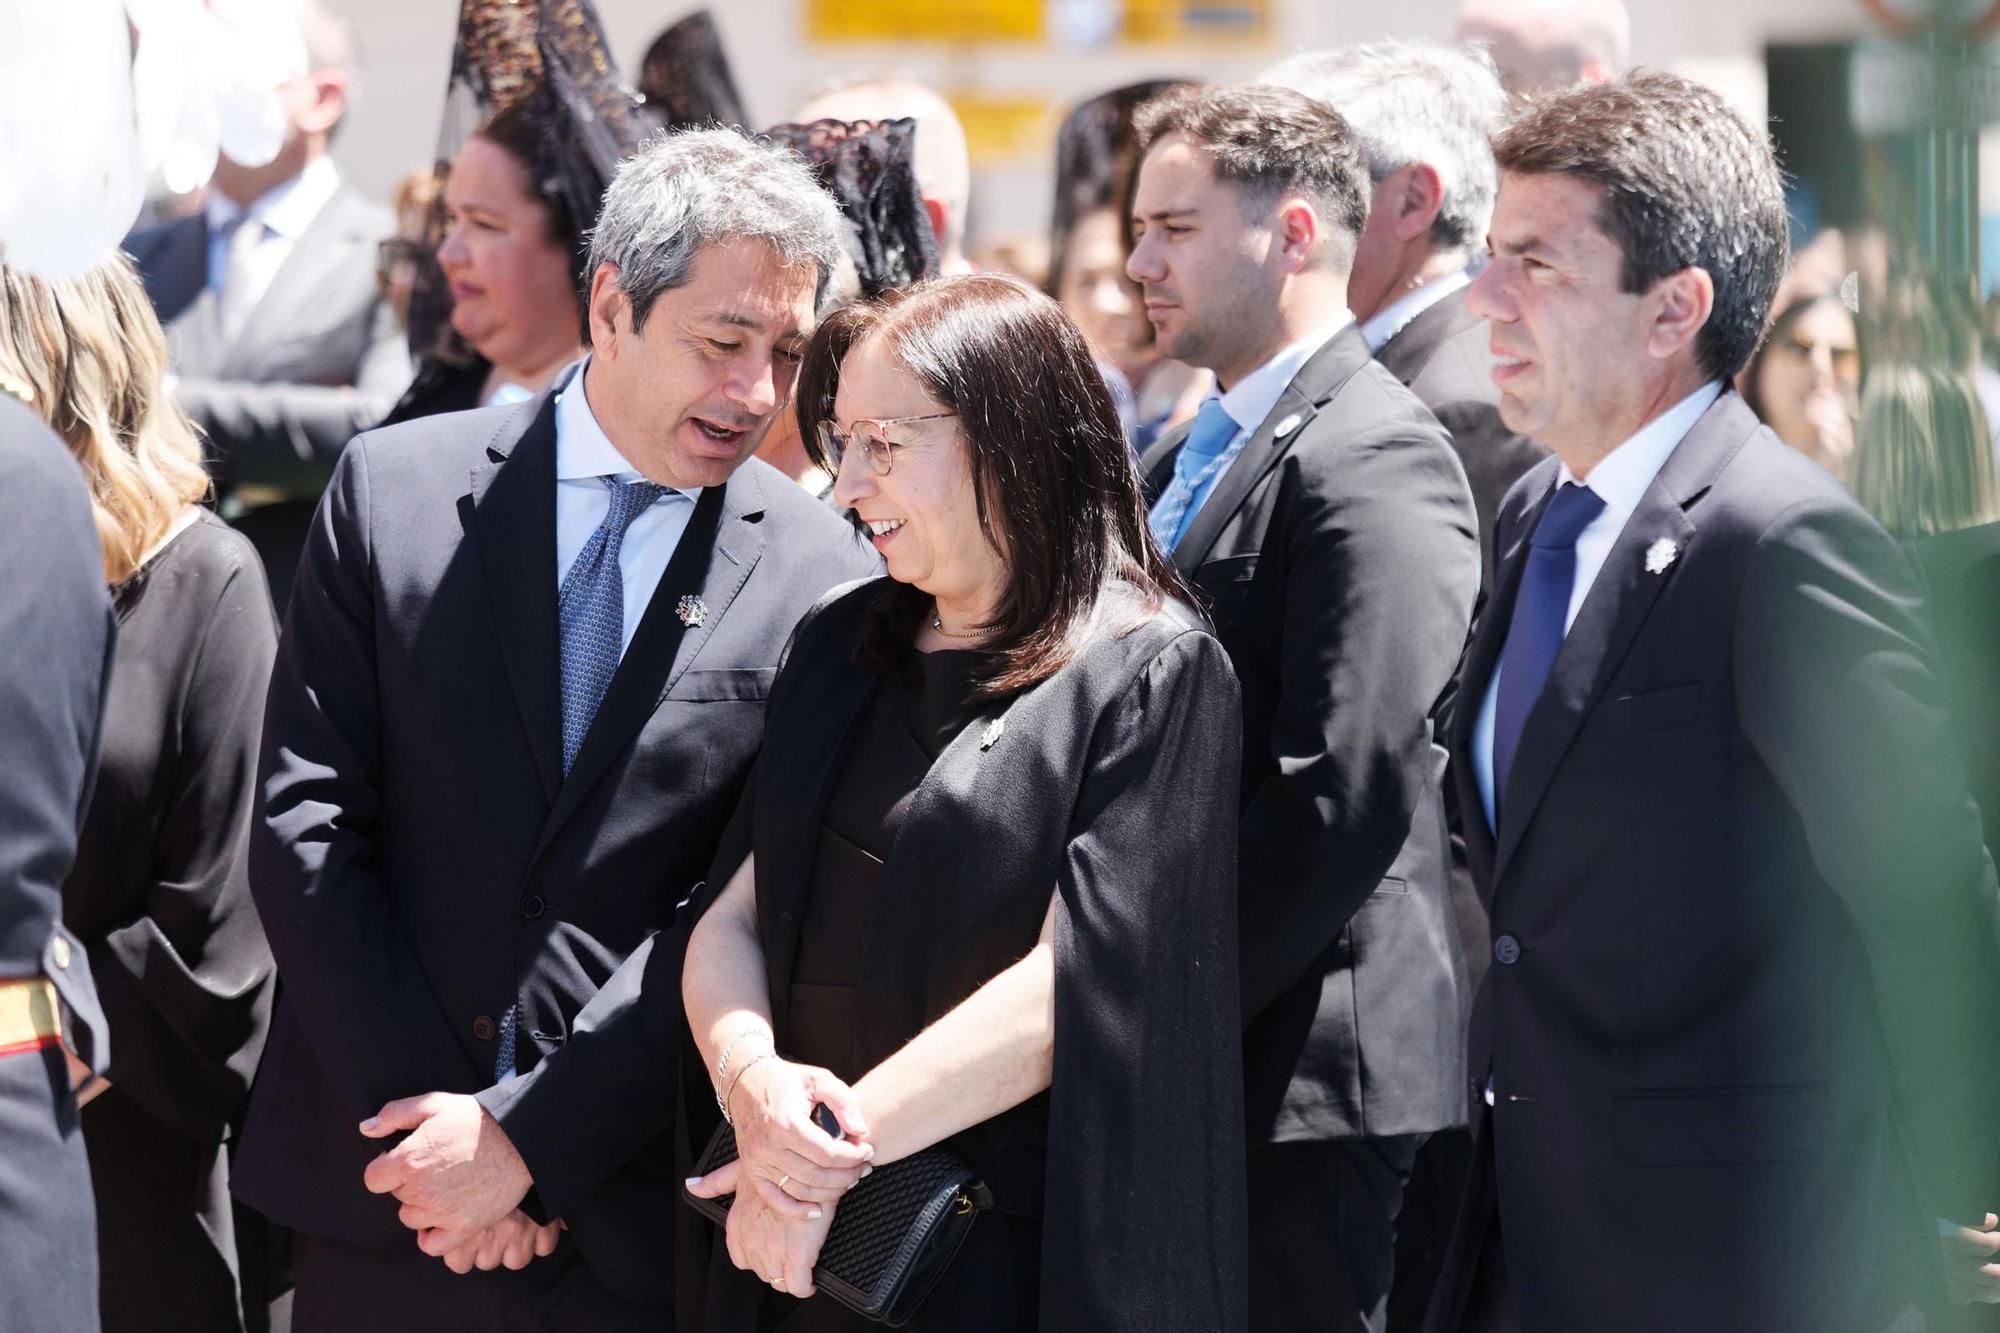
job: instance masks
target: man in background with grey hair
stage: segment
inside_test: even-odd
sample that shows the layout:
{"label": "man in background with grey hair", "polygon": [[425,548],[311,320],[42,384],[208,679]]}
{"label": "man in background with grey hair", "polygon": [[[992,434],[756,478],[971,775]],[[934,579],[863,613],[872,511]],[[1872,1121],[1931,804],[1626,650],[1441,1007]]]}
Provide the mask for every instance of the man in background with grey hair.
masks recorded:
{"label": "man in background with grey hair", "polygon": [[1630,63],[1630,18],[1624,0],[1463,0],[1455,32],[1459,40],[1488,47],[1507,92],[1517,98],[1563,90],[1581,83],[1601,83],[1617,77]]}
{"label": "man in background with grey hair", "polygon": [[1295,89],[1332,107],[1352,126],[1366,154],[1373,189],[1368,220],[1358,243],[1348,302],[1376,358],[1416,395],[1448,429],[1470,482],[1480,526],[1483,570],[1491,581],[1491,520],[1509,487],[1547,452],[1501,423],[1486,324],[1465,310],[1469,262],[1482,245],[1498,186],[1489,140],[1505,122],[1508,102],[1489,59],[1476,51],[1412,40],[1297,53],[1265,73],[1262,82]]}
{"label": "man in background with grey hair", "polygon": [[383,420],[411,380],[411,359],[396,313],[376,282],[377,245],[396,230],[388,209],[362,198],[342,180],[328,149],[350,102],[353,43],[349,27],[317,0],[295,0],[305,63],[276,89],[286,117],[285,141],[272,161],[252,168],[220,155],[202,212],[136,233],[125,240],[168,336],[176,400],[207,437],[223,511],[259,550],[282,613],[316,504],[342,448],[355,433]]}
{"label": "man in background with grey hair", "polygon": [[[1505,121],[1509,104],[1489,58],[1476,50],[1411,40],[1299,53],[1267,71],[1262,81],[1303,92],[1337,111],[1354,131],[1364,151],[1373,188],[1369,213],[1357,245],[1347,301],[1375,358],[1429,408],[1447,430],[1469,481],[1479,528],[1483,584],[1491,584],[1493,518],[1507,490],[1548,452],[1501,422],[1487,324],[1465,310],[1469,262],[1482,245],[1498,189],[1489,140]],[[1468,1130],[1456,1127],[1433,1132],[1418,1152],[1398,1216],[1394,1276],[1386,1320],[1390,1333],[1407,1333],[1420,1325],[1473,1157]],[[1451,894],[1471,992],[1476,991],[1489,963],[1490,931],[1464,859],[1452,784],[1444,787],[1452,838]]]}
{"label": "man in background with grey hair", "polygon": [[587,358],[536,401],[410,422],[357,437],[343,455],[314,522],[269,697],[250,872],[284,985],[235,1168],[238,1193],[296,1232],[294,1331],[451,1327],[608,1331],[671,1327],[671,1220],[678,1206],[669,1142],[625,1142],[599,1083],[542,1086],[524,1077],[577,1034],[579,1014],[624,959],[671,920],[713,857],[762,739],[763,701],[791,627],[823,591],[878,564],[831,512],[751,454],[787,400],[840,241],[836,207],[795,157],[726,129],[658,138],[620,169],[592,239]]}

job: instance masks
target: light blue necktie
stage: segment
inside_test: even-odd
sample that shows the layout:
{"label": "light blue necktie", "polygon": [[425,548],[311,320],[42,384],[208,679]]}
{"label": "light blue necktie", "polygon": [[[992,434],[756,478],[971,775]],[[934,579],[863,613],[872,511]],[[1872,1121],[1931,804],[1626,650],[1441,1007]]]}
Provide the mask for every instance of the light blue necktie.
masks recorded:
{"label": "light blue necktie", "polygon": [[1171,554],[1184,534],[1203,488],[1237,456],[1248,437],[1238,442],[1239,424],[1226,413],[1217,397],[1204,400],[1175,463],[1174,474],[1151,513],[1150,525],[1163,550]]}
{"label": "light blue necktie", "polygon": [[[621,659],[623,647],[623,583],[619,556],[626,533],[635,520],[667,491],[653,482],[620,483],[608,476],[602,479],[611,495],[606,516],[584,545],[564,579],[558,597],[562,723],[563,772],[567,776]],[[509,1007],[500,1024],[495,1077],[502,1081],[516,1073],[516,1036],[518,1004]]]}

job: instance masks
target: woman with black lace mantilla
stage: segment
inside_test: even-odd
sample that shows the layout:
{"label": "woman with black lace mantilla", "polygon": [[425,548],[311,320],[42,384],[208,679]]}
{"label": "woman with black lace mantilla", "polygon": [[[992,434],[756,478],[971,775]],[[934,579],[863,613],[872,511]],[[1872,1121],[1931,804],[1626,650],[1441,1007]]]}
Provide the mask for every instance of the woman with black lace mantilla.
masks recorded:
{"label": "woman with black lace mantilla", "polygon": [[[769,698],[768,737],[745,808],[749,856],[713,874],[686,951],[683,992],[693,1047],[683,1074],[685,1133],[698,1148],[726,1111],[743,1156],[690,1185],[696,1196],[735,1195],[724,1232],[689,1210],[676,1274],[683,1331],[825,1333],[873,1327],[814,1287],[812,1269],[851,1184],[940,1144],[979,1175],[993,1199],[908,1326],[918,1329],[1241,1333],[1246,1313],[1233,803],[1209,798],[1239,782],[1240,703],[1229,659],[1177,596],[1180,586],[1152,541],[1113,405],[1082,337],[1052,300],[1008,278],[972,276],[934,280],[834,314],[813,338],[803,373],[832,387],[802,402],[807,441],[886,563],[887,576],[834,592],[799,626]],[[837,1117],[838,1142],[810,1120],[817,1105]]]}

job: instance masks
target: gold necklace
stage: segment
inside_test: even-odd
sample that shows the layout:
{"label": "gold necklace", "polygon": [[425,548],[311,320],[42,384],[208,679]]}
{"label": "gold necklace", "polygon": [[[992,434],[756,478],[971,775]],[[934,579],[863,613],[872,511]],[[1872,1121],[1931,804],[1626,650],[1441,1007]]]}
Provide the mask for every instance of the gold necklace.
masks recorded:
{"label": "gold necklace", "polygon": [[982,638],[985,634],[984,629],[975,629],[970,631],[958,632],[947,630],[942,624],[935,603],[930,618],[931,627],[938,633],[948,638],[962,640]]}

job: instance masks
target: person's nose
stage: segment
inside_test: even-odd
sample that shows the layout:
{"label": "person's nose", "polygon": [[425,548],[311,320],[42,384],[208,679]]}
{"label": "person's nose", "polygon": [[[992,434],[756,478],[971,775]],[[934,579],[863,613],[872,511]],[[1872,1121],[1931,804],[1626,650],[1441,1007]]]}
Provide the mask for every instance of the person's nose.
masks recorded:
{"label": "person's nose", "polygon": [[741,357],[725,386],[725,392],[731,401],[747,412],[762,418],[774,411],[786,388],[779,383],[772,355],[766,353],[753,359],[748,356]]}
{"label": "person's nose", "polygon": [[465,266],[470,261],[470,252],[463,235],[463,224],[452,224],[445,233],[435,256],[441,268],[448,269]]}
{"label": "person's nose", "polygon": [[837,504],[844,508],[854,509],[861,501],[876,493],[875,476],[863,457],[865,449],[858,441],[850,439],[840,458],[835,476],[834,495]]}
{"label": "person's nose", "polygon": [[1509,267],[1507,261],[1496,259],[1477,276],[1467,290],[1466,310],[1475,317],[1497,323],[1511,323],[1519,316],[1507,274]]}
{"label": "person's nose", "polygon": [[1159,253],[1160,244],[1155,238],[1158,233],[1148,232],[1140,237],[1133,247],[1126,264],[1126,273],[1133,281],[1143,285],[1161,280],[1165,275],[1165,269]]}

